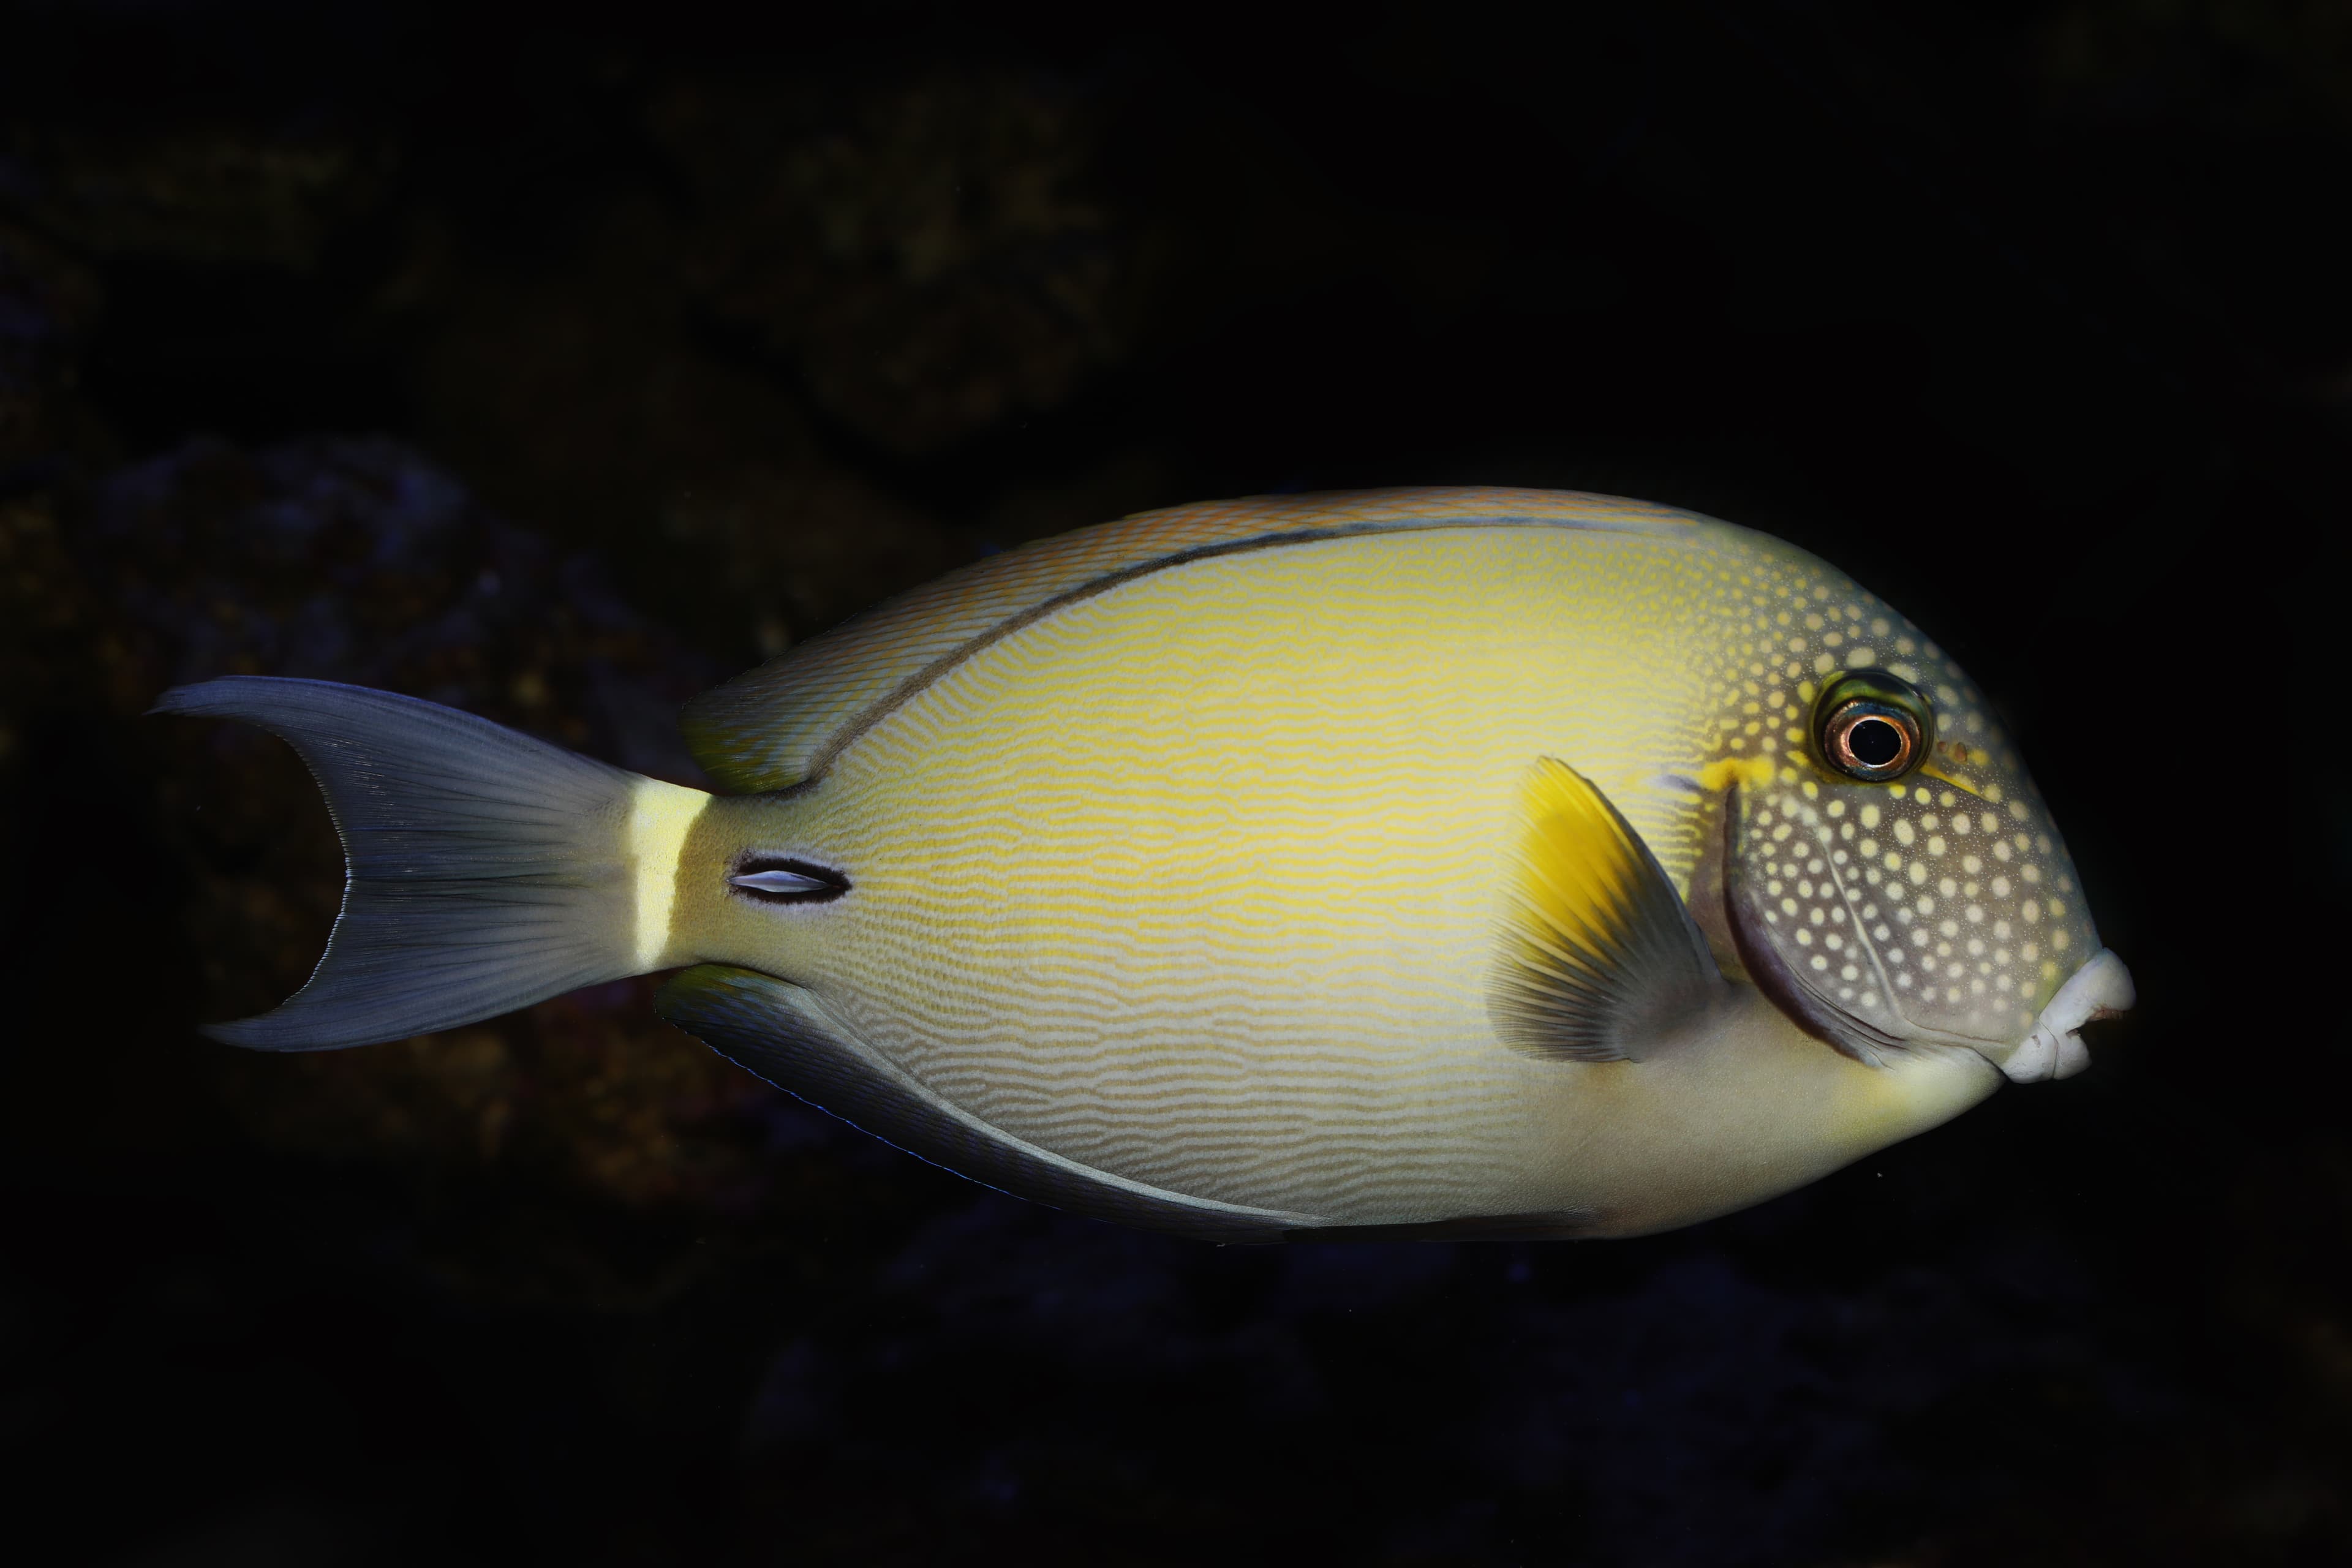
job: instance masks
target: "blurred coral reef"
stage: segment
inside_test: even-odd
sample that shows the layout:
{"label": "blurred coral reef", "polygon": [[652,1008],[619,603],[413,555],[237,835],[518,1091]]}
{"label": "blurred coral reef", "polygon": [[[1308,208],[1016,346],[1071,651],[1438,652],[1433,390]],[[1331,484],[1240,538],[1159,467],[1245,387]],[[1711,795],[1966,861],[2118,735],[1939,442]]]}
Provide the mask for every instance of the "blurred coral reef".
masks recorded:
{"label": "blurred coral reef", "polygon": [[[2236,614],[2324,716],[2337,606],[2314,543],[2352,504],[2352,40],[2340,8],[2260,0],[1963,8],[1591,6],[1538,41],[1440,6],[1402,5],[1285,39],[1267,16],[982,21],[531,13],[192,3],[0,18],[0,959],[13,996],[0,1122],[14,1236],[0,1302],[0,1451],[28,1492],[68,1499],[93,1563],[1065,1563],[2315,1564],[2352,1559],[2352,1302],[2338,1274],[2352,1205],[2335,1012],[2245,1023],[2286,976],[2332,973],[2340,906],[2352,848],[2322,755],[2285,790],[2333,850],[2179,853],[2179,797],[2113,744],[2242,708],[2243,671],[2165,628]],[[1465,479],[1622,489],[1724,511],[1819,547],[1941,629],[2013,715],[2147,1004],[2083,1081],[2017,1096],[1750,1215],[1623,1246],[1198,1247],[1015,1204],[845,1131],[660,1023],[637,981],[373,1049],[269,1058],[210,1046],[193,1026],[263,1010],[301,984],[335,914],[341,865],[331,823],[290,751],[241,727],[142,717],[164,687],[236,671],[362,682],[451,703],[630,768],[692,784],[675,712],[697,690],[936,574],[1024,540],[1173,500],[1304,486]]]}

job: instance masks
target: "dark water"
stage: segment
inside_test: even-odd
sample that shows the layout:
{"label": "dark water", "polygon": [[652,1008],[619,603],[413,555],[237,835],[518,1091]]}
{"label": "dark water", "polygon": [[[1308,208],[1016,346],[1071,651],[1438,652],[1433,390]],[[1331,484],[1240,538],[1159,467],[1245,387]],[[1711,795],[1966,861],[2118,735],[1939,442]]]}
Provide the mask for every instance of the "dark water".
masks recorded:
{"label": "dark water", "polygon": [[[2352,498],[2352,29],[2338,8],[2284,4],[1599,5],[1530,23],[1518,8],[491,7],[126,3],[0,9],[0,1429],[10,1537],[75,1543],[43,1560],[145,1565],[433,1563],[2326,1563],[2352,1560],[2352,1161],[2340,976],[2347,873],[2342,537]],[[200,1041],[194,1022],[259,1011],[301,981],[334,912],[332,833],[291,756],[251,734],[138,717],[164,685],[237,669],[363,680],[457,703],[654,773],[692,778],[669,722],[685,696],[904,585],[1019,541],[1160,503],[1277,489],[1455,481],[1638,493],[1764,527],[1835,560],[1941,637],[2008,712],[2143,998],[2082,1079],[2004,1093],[1952,1126],[1744,1215],[1641,1243],[1213,1248],[1074,1220],[982,1191],[830,1124],[668,1031],[629,983],[422,1042],[307,1058],[250,1058]]]}

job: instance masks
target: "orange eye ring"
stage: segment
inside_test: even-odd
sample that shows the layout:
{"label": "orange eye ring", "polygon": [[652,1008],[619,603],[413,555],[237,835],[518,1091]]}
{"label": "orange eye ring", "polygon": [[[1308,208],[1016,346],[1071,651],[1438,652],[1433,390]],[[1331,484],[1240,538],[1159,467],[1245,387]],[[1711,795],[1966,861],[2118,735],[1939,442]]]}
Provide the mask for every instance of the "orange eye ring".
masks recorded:
{"label": "orange eye ring", "polygon": [[1837,710],[1825,727],[1825,749],[1832,765],[1853,777],[1874,781],[1897,777],[1906,771],[1918,751],[1916,723],[1902,711],[1858,698]]}
{"label": "orange eye ring", "polygon": [[1932,711],[1910,684],[1885,671],[1860,670],[1838,679],[1822,691],[1817,710],[1816,741],[1822,760],[1834,771],[1862,782],[1886,782],[1902,777],[1924,761],[1934,740]]}

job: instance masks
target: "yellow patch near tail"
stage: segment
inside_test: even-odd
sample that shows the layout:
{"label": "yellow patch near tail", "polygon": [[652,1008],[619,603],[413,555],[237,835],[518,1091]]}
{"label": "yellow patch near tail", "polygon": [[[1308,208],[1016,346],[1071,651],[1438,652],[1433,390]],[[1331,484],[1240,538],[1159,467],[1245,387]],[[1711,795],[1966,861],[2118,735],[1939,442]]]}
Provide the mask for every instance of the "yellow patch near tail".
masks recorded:
{"label": "yellow patch near tail", "polygon": [[1666,1025],[1703,1005],[1721,980],[1677,893],[1636,833],[1595,785],[1559,762],[1545,757],[1529,769],[1520,794],[1521,839],[1506,906],[1505,925],[1489,1012],[1505,1040],[1538,1055],[1582,1061],[1630,1059]]}
{"label": "yellow patch near tail", "polygon": [[648,973],[688,961],[687,954],[672,952],[677,868],[689,831],[712,797],[703,792],[640,776],[632,782],[625,851],[631,864],[635,889],[634,950],[637,973]]}

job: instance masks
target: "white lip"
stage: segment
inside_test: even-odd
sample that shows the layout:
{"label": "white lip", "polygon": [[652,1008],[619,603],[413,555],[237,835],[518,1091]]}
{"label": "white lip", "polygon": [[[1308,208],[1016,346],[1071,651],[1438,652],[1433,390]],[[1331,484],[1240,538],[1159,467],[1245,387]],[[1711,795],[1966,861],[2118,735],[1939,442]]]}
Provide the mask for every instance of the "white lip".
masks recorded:
{"label": "white lip", "polygon": [[2070,1077],[2090,1066],[2090,1054],[2076,1032],[2084,1023],[2129,1010],[2137,997],[2129,971],[2111,950],[2101,949],[2060,987],[2030,1031],[2014,1046],[1977,1047],[2013,1082],[2034,1082]]}

